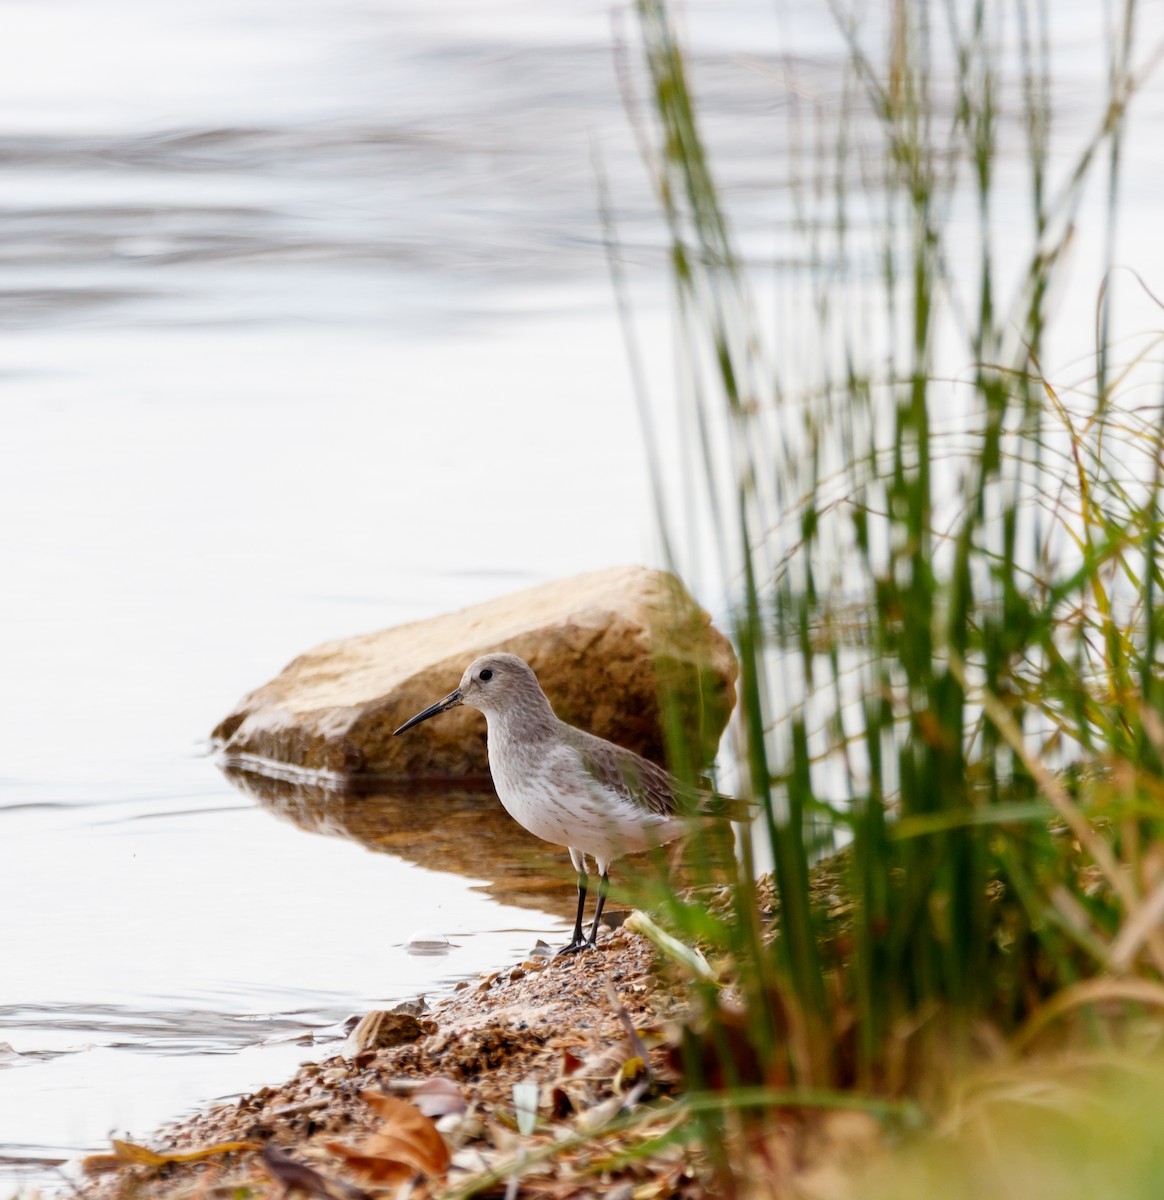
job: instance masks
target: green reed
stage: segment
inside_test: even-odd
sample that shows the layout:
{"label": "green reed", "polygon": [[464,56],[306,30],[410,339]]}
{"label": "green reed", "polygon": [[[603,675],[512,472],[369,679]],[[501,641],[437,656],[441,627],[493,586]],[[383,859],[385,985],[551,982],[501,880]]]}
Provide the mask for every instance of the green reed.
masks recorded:
{"label": "green reed", "polygon": [[[1113,15],[1107,94],[1095,98],[1094,130],[1066,169],[1052,161],[1048,9],[1022,0],[1005,10],[1013,47],[1001,58],[1002,6],[895,0],[886,31],[869,34],[838,7],[834,14],[849,52],[841,102],[801,114],[793,139],[816,147],[794,162],[794,266],[776,281],[775,318],[754,297],[756,278],[736,246],[701,131],[689,70],[664,0],[637,3],[657,146],[650,164],[667,226],[686,411],[740,666],[736,746],[744,788],[762,814],[743,843],[729,908],[712,917],[700,903],[664,897],[668,920],[724,958],[745,1005],[738,1030],[727,1025],[714,988],[705,989],[707,1032],[686,1049],[696,1081],[901,1091],[971,1054],[987,1026],[1005,1038],[1082,979],[1164,976],[1164,858],[1156,847],[1164,821],[1164,724],[1160,676],[1161,408],[1128,397],[1137,361],[1115,362],[1106,291],[1097,298],[1097,342],[1087,384],[1066,391],[1041,375],[1054,298],[1092,177],[1105,176],[1109,257],[1118,214],[1120,148],[1128,104],[1143,81],[1132,69],[1135,0]],[[772,862],[780,933],[764,940],[751,869],[756,857]],[[1017,267],[1012,232],[1000,262],[1000,222],[1019,211],[1026,226]],[[683,575],[683,533],[663,503],[664,542]],[[690,770],[680,751],[691,731],[674,728],[676,763]]]}

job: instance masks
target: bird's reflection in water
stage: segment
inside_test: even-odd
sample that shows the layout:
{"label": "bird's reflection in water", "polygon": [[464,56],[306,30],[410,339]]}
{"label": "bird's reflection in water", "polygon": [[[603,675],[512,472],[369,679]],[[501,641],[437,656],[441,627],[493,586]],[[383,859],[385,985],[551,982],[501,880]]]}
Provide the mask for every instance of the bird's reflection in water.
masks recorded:
{"label": "bird's reflection in water", "polygon": [[[567,855],[560,849],[530,835],[503,810],[489,781],[471,786],[402,781],[391,784],[355,777],[345,781],[271,775],[238,763],[221,763],[221,769],[233,786],[268,810],[307,831],[350,838],[375,851],[389,853],[421,866],[486,881],[481,889],[501,903],[537,910],[572,920],[576,904],[575,875]],[[649,854],[628,856],[626,878],[642,884],[662,871],[674,886],[683,886],[710,868],[709,853],[720,855],[731,850],[712,847],[706,837],[687,838],[685,856],[678,847],[662,861]],[[692,856],[702,856],[702,871],[692,871]]]}
{"label": "bird's reflection in water", "polygon": [[348,837],[375,851],[385,852],[430,869],[450,872],[486,881],[483,890],[500,902],[570,917],[574,906],[574,875],[566,855],[527,833],[503,811],[489,782],[474,788],[402,782],[391,787],[366,781],[329,781],[277,777],[235,764],[222,764],[223,773],[232,785],[273,813],[310,832]]}

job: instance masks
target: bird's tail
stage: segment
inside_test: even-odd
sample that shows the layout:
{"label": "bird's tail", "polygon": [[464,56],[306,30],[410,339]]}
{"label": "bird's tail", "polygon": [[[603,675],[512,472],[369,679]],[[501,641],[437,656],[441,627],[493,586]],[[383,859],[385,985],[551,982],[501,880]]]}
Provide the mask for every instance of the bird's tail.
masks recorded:
{"label": "bird's tail", "polygon": [[750,824],[759,813],[758,802],[723,795],[716,793],[706,795],[700,807],[700,812],[706,815],[722,818],[735,822]]}

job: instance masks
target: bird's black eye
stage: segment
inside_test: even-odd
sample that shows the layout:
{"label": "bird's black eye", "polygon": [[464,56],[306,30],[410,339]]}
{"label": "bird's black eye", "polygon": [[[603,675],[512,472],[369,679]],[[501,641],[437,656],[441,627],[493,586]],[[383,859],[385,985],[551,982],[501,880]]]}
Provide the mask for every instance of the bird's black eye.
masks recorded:
{"label": "bird's black eye", "polygon": [[493,676],[493,671],[490,669],[483,669],[479,675],[479,679],[484,682],[489,681]]}

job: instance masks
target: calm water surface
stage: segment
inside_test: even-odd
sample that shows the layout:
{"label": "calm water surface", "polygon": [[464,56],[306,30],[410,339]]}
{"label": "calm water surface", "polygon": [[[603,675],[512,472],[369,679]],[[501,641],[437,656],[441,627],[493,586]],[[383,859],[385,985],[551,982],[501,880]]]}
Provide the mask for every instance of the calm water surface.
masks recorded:
{"label": "calm water surface", "polygon": [[[518,852],[500,873],[454,850],[489,829],[488,798],[255,796],[230,784],[206,756],[203,738],[235,700],[314,642],[434,614],[566,573],[655,557],[642,449],[596,214],[594,161],[608,173],[645,348],[663,397],[670,363],[659,225],[618,94],[606,5],[319,0],[9,1],[0,6],[0,671],[0,1185],[53,1178],[40,1161],[102,1147],[110,1131],[139,1135],[193,1106],[280,1079],[304,1058],[330,1052],[347,1016],[446,987],[566,929],[546,862]],[[801,55],[801,79],[828,89],[840,56],[821,5],[693,5],[709,129],[745,242],[765,261],[781,262],[793,215],[765,199],[788,171],[771,117],[787,100],[776,43]],[[1131,237],[1158,232],[1158,196],[1135,176]],[[454,943],[444,958],[410,957],[408,934],[426,926]],[[1071,54],[1087,48],[1082,4],[1067,6]],[[1144,138],[1132,160],[1159,168],[1159,139]]]}
{"label": "calm water surface", "polygon": [[[205,755],[204,736],[239,696],[316,641],[433,614],[566,573],[650,556],[639,440],[595,217],[591,149],[607,137],[630,213],[647,200],[613,90],[607,14],[579,3],[548,16],[529,3],[483,19],[473,6],[241,2],[228,4],[65,3],[0,8],[0,362],[4,435],[0,442],[0,554],[4,567],[0,652],[0,1181],[51,1179],[34,1161],[101,1147],[112,1130],[138,1135],[198,1104],[281,1079],[302,1059],[331,1051],[347,1016],[449,986],[564,930],[556,893],[532,870],[498,897],[496,872],[422,850],[433,830],[376,854],[351,838],[311,835],[234,788]],[[411,957],[403,945],[421,927],[443,932],[453,945],[445,957]],[[465,802],[415,798],[446,834]]]}

